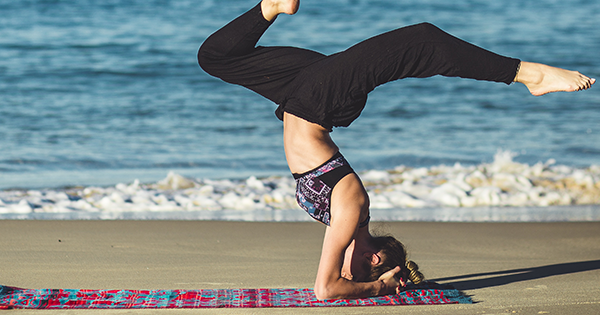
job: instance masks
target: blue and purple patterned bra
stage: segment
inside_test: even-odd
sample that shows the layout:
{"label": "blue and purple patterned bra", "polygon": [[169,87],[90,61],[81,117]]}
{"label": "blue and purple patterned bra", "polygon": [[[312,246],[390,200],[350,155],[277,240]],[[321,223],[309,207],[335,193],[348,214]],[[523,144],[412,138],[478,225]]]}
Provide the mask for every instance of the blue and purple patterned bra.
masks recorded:
{"label": "blue and purple patterned bra", "polygon": [[[345,176],[354,172],[345,158],[338,152],[329,160],[320,166],[310,171],[300,174],[293,173],[296,183],[296,199],[300,207],[304,209],[312,218],[329,226],[330,224],[330,204],[332,191],[336,184]],[[368,223],[371,217],[367,217],[365,221],[361,222],[359,226],[364,228]]]}

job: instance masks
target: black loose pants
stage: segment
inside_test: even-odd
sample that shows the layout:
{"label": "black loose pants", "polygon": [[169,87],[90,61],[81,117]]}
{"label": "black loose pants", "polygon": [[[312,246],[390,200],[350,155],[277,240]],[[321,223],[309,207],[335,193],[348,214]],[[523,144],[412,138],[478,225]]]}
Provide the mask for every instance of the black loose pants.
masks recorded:
{"label": "black loose pants", "polygon": [[259,39],[272,23],[264,19],[259,4],[210,36],[203,44],[198,53],[199,64],[206,72],[227,82],[243,86],[256,92],[279,105],[275,114],[282,120],[284,111],[329,129],[340,126],[349,126],[360,114],[366,103],[368,93],[381,84],[408,77],[422,78],[437,75],[509,83],[514,81],[520,60],[501,56],[466,42],[448,34],[431,24],[424,23],[401,28],[370,38],[355,45],[342,52],[327,56],[314,51],[293,47],[268,47],[256,46]]}

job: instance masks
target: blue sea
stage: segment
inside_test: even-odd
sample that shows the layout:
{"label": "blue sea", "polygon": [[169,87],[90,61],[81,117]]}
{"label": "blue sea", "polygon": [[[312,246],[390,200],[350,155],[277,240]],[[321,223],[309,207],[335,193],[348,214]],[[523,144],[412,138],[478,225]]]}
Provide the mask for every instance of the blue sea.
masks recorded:
{"label": "blue sea", "polygon": [[[282,145],[282,123],[273,115],[276,105],[244,88],[227,84],[204,73],[196,63],[196,50],[211,33],[255,5],[258,1],[240,0],[215,1],[209,0],[0,0],[0,189],[35,189],[93,185],[106,186],[135,181],[156,182],[172,171],[192,178],[233,179],[251,176],[286,175],[288,171]],[[531,96],[524,86],[435,77],[426,79],[409,79],[383,85],[370,94],[364,114],[348,128],[338,128],[331,134],[356,170],[386,170],[401,165],[421,167],[443,164],[475,165],[491,161],[499,149],[518,153],[514,160],[531,164],[553,158],[559,164],[581,168],[600,163],[600,85],[579,93],[559,93],[538,97]],[[289,45],[311,49],[331,55],[369,37],[398,27],[428,21],[459,37],[500,54],[576,70],[600,79],[600,27],[600,0],[491,1],[487,0],[351,0],[303,1],[296,16],[281,16],[260,41],[261,45]]]}

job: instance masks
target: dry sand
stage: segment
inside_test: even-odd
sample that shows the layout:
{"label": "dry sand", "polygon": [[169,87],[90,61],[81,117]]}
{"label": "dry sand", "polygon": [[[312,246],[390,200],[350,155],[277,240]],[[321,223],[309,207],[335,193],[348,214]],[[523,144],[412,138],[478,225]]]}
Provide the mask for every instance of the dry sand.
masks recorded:
{"label": "dry sand", "polygon": [[[265,223],[198,221],[0,221],[0,285],[34,288],[147,289],[255,288],[260,287],[312,287],[319,257],[324,227],[317,223]],[[189,314],[193,313],[236,314],[331,314],[600,314],[600,222],[586,223],[375,223],[371,229],[394,234],[407,245],[412,259],[418,262],[427,277],[442,283],[449,283],[471,295],[477,303],[472,305],[410,306],[349,308],[170,310],[128,310],[48,311],[12,310],[16,314]]]}

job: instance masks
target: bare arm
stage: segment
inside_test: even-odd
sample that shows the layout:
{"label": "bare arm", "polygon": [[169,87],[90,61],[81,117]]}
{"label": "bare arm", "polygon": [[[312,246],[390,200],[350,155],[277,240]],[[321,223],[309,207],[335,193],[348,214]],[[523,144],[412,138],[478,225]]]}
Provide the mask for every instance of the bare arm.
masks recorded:
{"label": "bare arm", "polygon": [[343,178],[335,187],[332,195],[331,206],[331,224],[326,230],[320,262],[315,285],[315,293],[318,299],[349,298],[358,298],[398,293],[400,282],[393,276],[401,269],[397,268],[384,274],[378,281],[368,282],[357,282],[346,279],[341,276],[341,271],[344,260],[345,251],[359,232],[358,225],[362,211],[368,211],[368,198],[361,183],[356,175],[352,174]]}

